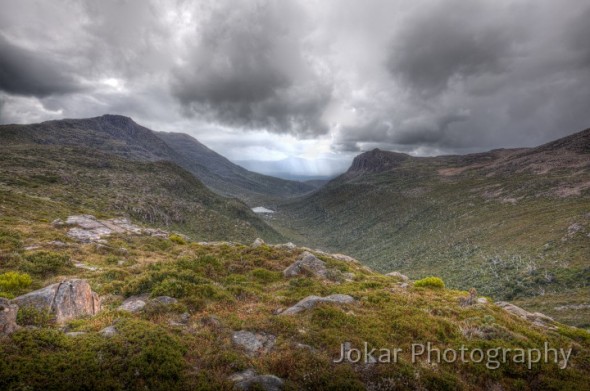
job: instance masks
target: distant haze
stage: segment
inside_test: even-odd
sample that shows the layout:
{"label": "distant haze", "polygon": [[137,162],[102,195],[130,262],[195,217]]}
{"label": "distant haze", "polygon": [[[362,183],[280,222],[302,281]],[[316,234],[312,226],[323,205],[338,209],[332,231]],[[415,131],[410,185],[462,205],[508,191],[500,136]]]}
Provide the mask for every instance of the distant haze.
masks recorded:
{"label": "distant haze", "polygon": [[33,123],[51,119],[92,117],[108,113],[125,115],[154,130],[186,132],[231,160],[257,166],[256,171],[271,173],[286,170],[288,175],[331,176],[344,170],[355,154],[375,147],[418,155],[430,155],[475,152],[501,147],[534,146],[590,127],[590,3],[586,0],[415,0],[302,0],[186,1],[182,0],[76,1],[0,0],[0,123]]}

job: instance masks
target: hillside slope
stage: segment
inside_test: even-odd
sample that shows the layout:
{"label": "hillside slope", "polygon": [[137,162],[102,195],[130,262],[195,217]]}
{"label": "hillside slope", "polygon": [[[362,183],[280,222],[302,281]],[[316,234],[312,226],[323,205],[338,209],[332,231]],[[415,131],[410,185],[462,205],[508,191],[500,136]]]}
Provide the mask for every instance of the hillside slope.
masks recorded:
{"label": "hillside slope", "polygon": [[259,237],[272,241],[281,240],[281,236],[261,220],[241,201],[222,197],[210,191],[191,174],[173,163],[164,161],[146,162],[126,159],[89,148],[66,146],[23,143],[3,144],[0,148],[0,219],[10,221],[50,221],[66,214],[97,214],[106,213],[127,216],[141,223],[160,226],[179,231],[199,240],[232,240],[249,242]]}
{"label": "hillside slope", "polygon": [[[16,331],[9,335],[0,335],[0,389],[95,390],[377,390],[587,390],[590,367],[590,333],[554,322],[538,314],[530,314],[535,321],[521,318],[519,309],[422,281],[404,281],[404,276],[386,276],[368,269],[349,257],[287,246],[247,246],[228,243],[204,244],[171,238],[119,234],[108,237],[102,245],[77,243],[67,235],[67,227],[53,227],[50,223],[0,220],[0,296],[9,297],[25,294],[49,284],[83,278],[102,299],[102,308],[97,314],[57,323],[52,313],[24,305],[18,308]],[[302,271],[292,266],[303,259],[311,259],[317,268]],[[545,349],[557,349],[545,359],[540,360]],[[351,354],[340,363],[343,350]],[[442,360],[436,351],[447,352]]]}
{"label": "hillside slope", "polygon": [[560,140],[532,149],[497,150],[473,155],[418,158],[402,154],[376,150],[359,155],[346,173],[332,181],[316,193],[281,206],[272,223],[279,229],[305,243],[352,254],[380,271],[400,270],[416,278],[434,273],[443,276],[451,286],[463,289],[473,286],[492,297],[515,300],[530,308],[539,309],[569,323],[588,327],[590,323],[590,181],[590,129]]}
{"label": "hillside slope", "polygon": [[311,185],[300,182],[286,180],[264,175],[249,171],[229,161],[229,160],[208,148],[189,135],[182,133],[176,133],[156,132],[155,134],[167,143],[182,159],[177,159],[177,163],[192,173],[208,186],[221,194],[233,196],[243,200],[253,205],[267,202],[282,198],[290,198],[312,192],[315,188]]}
{"label": "hillside slope", "polygon": [[285,180],[254,173],[232,163],[227,159],[206,147],[190,136],[178,133],[155,132],[136,123],[130,118],[117,115],[105,115],[98,117],[83,119],[64,119],[28,125],[0,125],[0,136],[3,143],[10,144],[30,143],[48,145],[78,146],[90,148],[117,155],[128,159],[144,161],[157,161],[164,160],[174,162],[190,172],[211,189],[219,194],[226,196],[237,197],[254,205],[267,199],[286,198],[304,194],[314,190],[312,186],[299,182]]}

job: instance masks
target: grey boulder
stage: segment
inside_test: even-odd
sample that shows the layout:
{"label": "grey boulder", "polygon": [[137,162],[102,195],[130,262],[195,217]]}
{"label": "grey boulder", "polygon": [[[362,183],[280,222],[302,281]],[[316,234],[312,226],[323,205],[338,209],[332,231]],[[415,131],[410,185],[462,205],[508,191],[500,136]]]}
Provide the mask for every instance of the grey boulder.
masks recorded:
{"label": "grey boulder", "polygon": [[232,336],[232,341],[235,345],[240,347],[245,350],[247,354],[251,356],[257,354],[266,353],[273,348],[276,340],[276,336],[265,333],[255,333],[244,330],[235,332]]}
{"label": "grey boulder", "polygon": [[40,311],[44,311],[54,315],[57,323],[62,323],[72,319],[84,316],[92,316],[98,314],[101,309],[101,302],[99,297],[96,293],[92,291],[90,286],[86,280],[78,279],[71,279],[55,284],[50,285],[46,287],[15,298],[11,301],[21,307],[33,307]]}
{"label": "grey boulder", "polygon": [[311,274],[322,278],[326,278],[327,274],[327,269],[325,263],[309,252],[306,251],[301,254],[300,258],[284,270],[283,273],[285,277],[295,277],[304,274]]}

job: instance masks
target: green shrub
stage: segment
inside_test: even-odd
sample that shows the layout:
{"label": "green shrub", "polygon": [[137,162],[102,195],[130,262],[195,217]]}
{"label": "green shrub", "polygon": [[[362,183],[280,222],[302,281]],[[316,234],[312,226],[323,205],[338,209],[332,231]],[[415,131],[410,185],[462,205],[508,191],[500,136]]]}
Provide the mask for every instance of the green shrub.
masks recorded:
{"label": "green shrub", "polygon": [[27,272],[38,276],[45,277],[57,274],[66,270],[67,268],[72,266],[70,259],[68,255],[47,251],[40,251],[25,256],[25,259],[20,268]]}
{"label": "green shrub", "polygon": [[0,274],[0,292],[0,296],[3,293],[7,293],[11,295],[16,295],[21,293],[32,284],[32,280],[29,274],[24,273],[12,272],[13,271]]}
{"label": "green shrub", "polygon": [[175,243],[180,245],[184,245],[186,244],[186,240],[181,236],[177,234],[170,234],[169,237],[170,240]]}
{"label": "green shrub", "polygon": [[168,296],[176,298],[182,298],[187,296],[193,284],[189,283],[190,282],[180,280],[176,278],[172,277],[173,278],[168,278],[158,283],[152,288],[151,293],[152,297],[164,296]]}
{"label": "green shrub", "polygon": [[439,289],[444,289],[445,287],[444,281],[441,278],[437,277],[427,277],[420,280],[414,282],[414,287],[421,287]]}

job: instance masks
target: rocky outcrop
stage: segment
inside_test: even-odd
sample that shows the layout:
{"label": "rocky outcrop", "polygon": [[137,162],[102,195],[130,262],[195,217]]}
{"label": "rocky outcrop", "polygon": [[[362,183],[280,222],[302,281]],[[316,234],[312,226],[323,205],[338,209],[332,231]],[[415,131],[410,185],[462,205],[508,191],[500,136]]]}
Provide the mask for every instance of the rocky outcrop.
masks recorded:
{"label": "rocky outcrop", "polygon": [[552,325],[556,322],[552,318],[548,316],[538,312],[532,313],[525,310],[511,303],[505,302],[496,302],[496,306],[497,305],[502,308],[506,311],[522,319],[526,320],[530,322],[534,325],[539,327],[544,328],[554,329],[556,327]]}
{"label": "rocky outcrop", "polygon": [[55,284],[53,284],[41,289],[13,299],[12,302],[22,308],[28,306],[33,307],[40,311],[44,311],[54,315],[56,323],[62,323],[71,319],[83,316],[92,316],[97,314],[101,308],[101,304],[99,296],[91,290],[90,286],[86,280],[76,279],[72,279]]}
{"label": "rocky outcrop", "polygon": [[323,278],[326,278],[328,270],[327,269],[325,263],[309,252],[306,251],[301,254],[300,258],[284,270],[283,273],[285,277],[293,277],[306,274],[309,274]]}
{"label": "rocky outcrop", "polygon": [[352,303],[356,300],[349,295],[339,294],[334,294],[325,297],[313,296],[309,296],[303,299],[293,306],[288,308],[279,314],[282,315],[293,315],[312,308],[321,303],[326,303],[347,304]]}
{"label": "rocky outcrop", "polygon": [[232,336],[232,341],[235,345],[240,347],[245,350],[248,355],[252,356],[258,354],[269,352],[274,346],[276,339],[275,335],[264,333],[255,333],[244,330],[235,332]]}
{"label": "rocky outcrop", "polygon": [[18,309],[18,305],[10,303],[8,299],[0,298],[0,335],[7,335],[12,333],[18,329],[17,323],[16,322]]}
{"label": "rocky outcrop", "polygon": [[115,233],[134,234],[145,234],[153,236],[168,236],[168,232],[157,229],[145,229],[133,224],[127,218],[116,218],[104,220],[99,220],[95,217],[91,215],[74,215],[68,217],[66,221],[57,220],[52,223],[55,227],[65,226],[75,226],[69,229],[67,235],[72,238],[86,243],[91,242],[101,242],[103,238]]}

